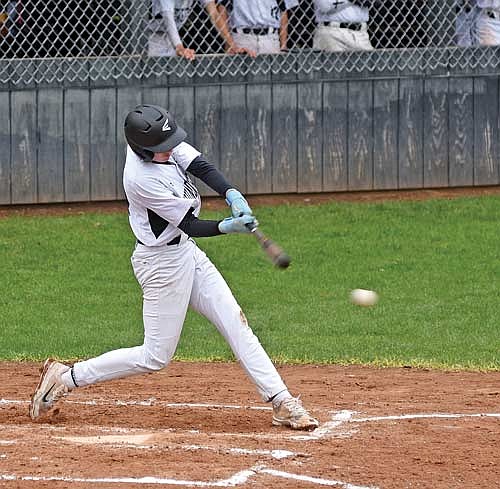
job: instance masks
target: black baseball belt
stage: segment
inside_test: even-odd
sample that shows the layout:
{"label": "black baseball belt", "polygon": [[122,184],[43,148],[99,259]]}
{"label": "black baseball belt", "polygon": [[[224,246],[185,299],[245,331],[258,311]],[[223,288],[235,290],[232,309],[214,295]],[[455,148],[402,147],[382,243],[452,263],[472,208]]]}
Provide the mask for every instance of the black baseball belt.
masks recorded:
{"label": "black baseball belt", "polygon": [[250,28],[244,27],[246,28],[233,28],[232,31],[234,33],[252,34],[257,35],[265,35],[272,34],[278,32],[278,30],[279,29],[270,27],[266,28]]}
{"label": "black baseball belt", "polygon": [[364,23],[349,23],[341,22],[343,23],[335,22],[323,22],[319,24],[325,26],[335,26],[343,29],[347,29],[357,31],[363,30],[363,29],[365,25]]}
{"label": "black baseball belt", "polygon": [[[174,238],[166,244],[168,246],[175,245],[179,244],[181,239],[181,235],[180,234]],[[138,239],[137,240],[137,244],[139,244],[145,246],[146,246],[145,244]]]}

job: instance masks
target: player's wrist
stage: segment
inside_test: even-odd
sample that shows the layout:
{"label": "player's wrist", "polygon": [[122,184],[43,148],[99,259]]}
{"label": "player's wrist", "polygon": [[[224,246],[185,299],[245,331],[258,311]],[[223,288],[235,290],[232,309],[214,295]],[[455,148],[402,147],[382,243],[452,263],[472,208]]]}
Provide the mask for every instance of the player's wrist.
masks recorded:
{"label": "player's wrist", "polygon": [[254,216],[244,215],[240,217],[229,217],[223,220],[218,223],[218,227],[219,231],[223,234],[238,233],[250,233],[252,229],[259,225]]}

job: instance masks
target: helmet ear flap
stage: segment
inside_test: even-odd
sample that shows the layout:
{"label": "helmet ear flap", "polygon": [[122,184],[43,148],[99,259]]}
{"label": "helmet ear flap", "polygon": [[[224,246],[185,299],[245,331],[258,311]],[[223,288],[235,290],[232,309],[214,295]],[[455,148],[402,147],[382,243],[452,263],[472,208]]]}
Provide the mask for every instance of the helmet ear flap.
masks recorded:
{"label": "helmet ear flap", "polygon": [[129,141],[128,143],[130,147],[143,161],[147,162],[151,162],[154,156],[153,152],[142,148],[134,143]]}

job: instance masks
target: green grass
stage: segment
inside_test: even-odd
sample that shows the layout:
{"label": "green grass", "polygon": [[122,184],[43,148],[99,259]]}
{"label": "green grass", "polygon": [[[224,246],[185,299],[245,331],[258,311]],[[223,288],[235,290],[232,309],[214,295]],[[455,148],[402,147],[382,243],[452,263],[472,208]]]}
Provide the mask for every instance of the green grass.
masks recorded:
{"label": "green grass", "polygon": [[[228,281],[257,335],[273,359],[285,362],[397,365],[500,370],[500,246],[500,200],[497,196],[420,202],[334,203],[317,206],[282,206],[257,208],[257,214],[264,231],[283,245],[292,257],[292,266],[286,271],[275,270],[260,251],[254,239],[242,235],[197,240]],[[62,217],[13,217],[0,220],[0,262],[2,269],[0,292],[1,343],[0,359],[41,359],[52,354],[63,359],[85,358],[115,348],[140,344],[142,336],[141,293],[132,272],[129,260],[134,241],[125,214],[91,214]],[[179,359],[232,359],[232,354],[213,326],[199,316],[189,313],[177,353]],[[381,295],[377,307],[361,308],[349,303],[349,291],[354,288],[374,289]],[[223,218],[226,213],[204,213],[205,218]]]}

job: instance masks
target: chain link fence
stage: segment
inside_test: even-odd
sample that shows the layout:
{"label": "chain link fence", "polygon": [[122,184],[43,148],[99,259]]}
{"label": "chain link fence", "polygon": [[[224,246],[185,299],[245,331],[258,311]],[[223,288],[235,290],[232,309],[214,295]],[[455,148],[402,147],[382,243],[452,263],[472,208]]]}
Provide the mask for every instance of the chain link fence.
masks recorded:
{"label": "chain link fence", "polygon": [[[231,2],[219,0],[163,0],[176,6],[171,13],[175,28],[160,7],[154,9],[155,0],[84,0],[74,1],[0,0],[0,82],[16,84],[70,82],[93,80],[138,79],[168,74],[182,77],[279,73],[306,73],[313,70],[322,70],[329,73],[416,69],[431,70],[442,65],[497,68],[500,60],[492,46],[497,44],[496,28],[500,29],[500,0],[363,0],[235,0]],[[230,42],[248,42],[248,49],[279,54],[259,58],[259,62],[252,62],[247,54],[231,54]],[[263,21],[270,16],[274,19],[271,26]],[[251,26],[252,16],[260,18]],[[176,48],[177,39],[181,39],[181,48]],[[274,46],[266,46],[265,38]]]}

